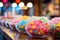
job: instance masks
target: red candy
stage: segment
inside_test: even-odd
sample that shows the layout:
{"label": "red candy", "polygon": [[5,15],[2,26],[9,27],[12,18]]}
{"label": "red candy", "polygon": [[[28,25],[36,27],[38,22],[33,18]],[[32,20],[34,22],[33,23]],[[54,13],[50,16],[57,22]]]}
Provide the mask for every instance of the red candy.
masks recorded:
{"label": "red candy", "polygon": [[43,23],[43,21],[39,20],[37,21],[33,21],[28,24],[26,28],[27,33],[30,33],[32,36],[32,34],[43,35],[47,33],[48,33],[49,29],[47,26],[48,24]]}

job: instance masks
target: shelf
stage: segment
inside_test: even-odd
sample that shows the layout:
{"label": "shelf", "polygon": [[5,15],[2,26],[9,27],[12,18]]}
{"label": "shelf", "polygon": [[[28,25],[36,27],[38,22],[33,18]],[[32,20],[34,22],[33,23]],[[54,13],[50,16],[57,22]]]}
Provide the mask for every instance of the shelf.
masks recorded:
{"label": "shelf", "polygon": [[[1,27],[2,30],[9,36],[14,40],[53,40],[53,38],[49,36],[46,37],[48,38],[42,39],[30,38],[28,35],[24,34],[20,34],[16,32],[14,32],[9,29],[5,27]],[[17,39],[16,39],[18,34],[19,38]]]}

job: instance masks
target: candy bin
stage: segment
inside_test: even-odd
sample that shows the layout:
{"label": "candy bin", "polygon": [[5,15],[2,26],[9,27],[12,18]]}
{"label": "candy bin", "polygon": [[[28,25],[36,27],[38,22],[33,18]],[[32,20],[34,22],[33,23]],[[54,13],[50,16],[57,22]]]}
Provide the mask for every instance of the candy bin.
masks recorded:
{"label": "candy bin", "polygon": [[25,28],[25,26],[31,21],[27,20],[23,20],[16,25],[16,30],[20,33],[26,33]]}
{"label": "candy bin", "polygon": [[16,25],[22,20],[18,19],[13,19],[13,21],[12,19],[10,23],[9,21],[9,26],[11,30],[16,30]]}
{"label": "candy bin", "polygon": [[49,27],[41,20],[36,20],[31,22],[27,25],[26,25],[25,29],[28,35],[32,38],[32,37],[39,38],[46,38],[49,31],[50,27]]}
{"label": "candy bin", "polygon": [[56,37],[60,38],[60,24],[59,22],[56,26],[54,33],[55,31],[55,35],[59,35],[57,36]]}
{"label": "candy bin", "polygon": [[41,17],[33,16],[35,17],[30,17],[34,20],[41,20],[45,23],[48,23],[49,21],[50,20],[46,17],[42,16]]}
{"label": "candy bin", "polygon": [[1,25],[4,26],[5,26],[5,23],[6,19],[2,19],[1,21]]}
{"label": "candy bin", "polygon": [[52,34],[54,38],[60,38],[60,17],[54,17],[56,18],[52,18],[49,22],[49,23],[51,27]]}
{"label": "candy bin", "polygon": [[1,22],[3,18],[3,16],[0,16],[0,24],[2,27],[2,23]]}
{"label": "candy bin", "polygon": [[10,28],[9,25],[9,21],[10,23],[12,19],[6,19],[5,24],[6,27],[9,28]]}

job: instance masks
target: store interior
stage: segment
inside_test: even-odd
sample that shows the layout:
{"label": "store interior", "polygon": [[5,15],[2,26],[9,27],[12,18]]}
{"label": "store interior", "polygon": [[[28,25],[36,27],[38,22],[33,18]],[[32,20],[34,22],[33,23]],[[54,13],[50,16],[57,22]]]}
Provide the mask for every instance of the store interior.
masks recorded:
{"label": "store interior", "polygon": [[0,40],[60,40],[60,4],[59,0],[0,0]]}

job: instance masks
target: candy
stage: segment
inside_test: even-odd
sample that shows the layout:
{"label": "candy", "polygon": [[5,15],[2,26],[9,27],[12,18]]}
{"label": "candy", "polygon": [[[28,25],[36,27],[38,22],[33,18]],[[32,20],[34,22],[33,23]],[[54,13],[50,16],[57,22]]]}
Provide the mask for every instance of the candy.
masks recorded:
{"label": "candy", "polygon": [[33,26],[31,27],[34,29],[37,27]]}
{"label": "candy", "polygon": [[9,27],[12,29],[15,29],[17,24],[22,20],[18,18],[16,18],[12,19],[9,23]]}
{"label": "candy", "polygon": [[27,16],[24,16],[20,18],[23,20],[27,20],[31,17]]}
{"label": "candy", "polygon": [[40,21],[41,20],[45,23],[46,23],[50,20],[46,17],[40,17]]}
{"label": "candy", "polygon": [[55,26],[59,26],[60,28],[60,23],[59,23]]}
{"label": "candy", "polygon": [[[46,33],[48,33],[50,27],[47,27],[48,23],[47,25],[41,20],[33,20],[35,21],[31,21],[27,26],[28,27],[25,27],[26,32],[27,30],[27,34],[31,36],[31,35],[33,36],[36,35],[34,36],[41,35],[46,35]],[[30,25],[33,24],[35,25]]]}
{"label": "candy", "polygon": [[56,17],[52,19],[48,22],[50,25],[55,25],[60,22],[60,17]]}
{"label": "candy", "polygon": [[31,30],[28,32],[32,33],[34,31]]}
{"label": "candy", "polygon": [[53,32],[52,33],[54,32],[55,36],[60,36],[60,17],[57,17],[53,18],[48,22],[50,25]]}
{"label": "candy", "polygon": [[20,32],[24,33],[25,31],[25,27],[29,22],[29,20],[23,20],[16,25],[16,29],[19,33]]}

